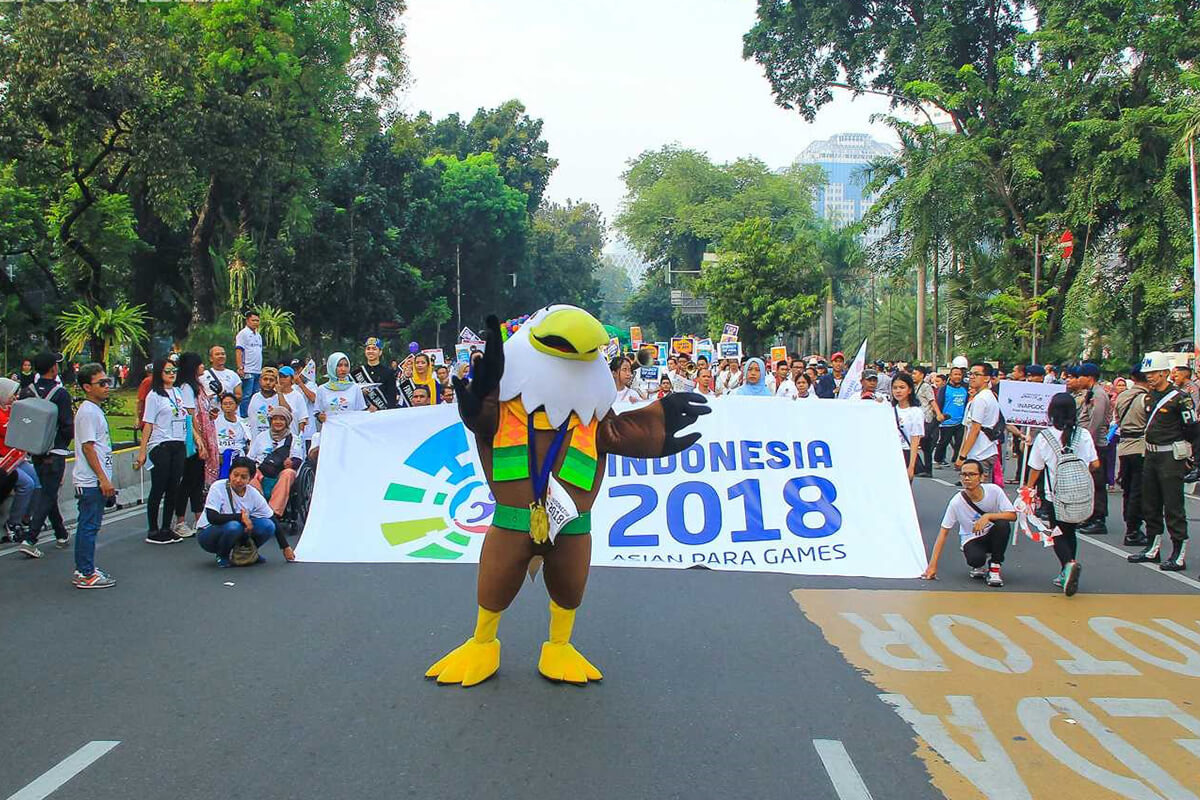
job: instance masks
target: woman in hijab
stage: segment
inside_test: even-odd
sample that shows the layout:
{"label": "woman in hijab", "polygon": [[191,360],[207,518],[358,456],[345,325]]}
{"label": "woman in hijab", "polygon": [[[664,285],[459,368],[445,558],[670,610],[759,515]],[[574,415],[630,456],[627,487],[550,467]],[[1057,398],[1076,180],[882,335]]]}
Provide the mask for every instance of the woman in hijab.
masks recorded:
{"label": "woman in hijab", "polygon": [[322,427],[329,417],[352,411],[360,411],[367,410],[367,405],[361,391],[349,377],[350,363],[348,357],[343,352],[336,352],[327,358],[327,369],[328,381],[320,386],[316,393],[316,416]]}
{"label": "woman in hijab", "polygon": [[[277,406],[269,410],[269,427],[256,435],[249,445],[248,457],[260,465],[251,484],[265,496],[269,495],[268,504],[278,517],[283,517],[298,469],[304,458],[302,439],[291,431],[293,416],[289,408]],[[290,448],[281,468],[273,481],[266,477],[260,467],[267,456],[281,447]],[[264,481],[271,482],[264,492]],[[358,397],[362,397],[361,391],[357,391]]]}
{"label": "woman in hijab", "polygon": [[741,396],[755,396],[770,397],[774,394],[767,385],[765,380],[766,372],[763,361],[758,358],[752,358],[747,361],[743,374],[744,378],[741,386],[732,393]]}

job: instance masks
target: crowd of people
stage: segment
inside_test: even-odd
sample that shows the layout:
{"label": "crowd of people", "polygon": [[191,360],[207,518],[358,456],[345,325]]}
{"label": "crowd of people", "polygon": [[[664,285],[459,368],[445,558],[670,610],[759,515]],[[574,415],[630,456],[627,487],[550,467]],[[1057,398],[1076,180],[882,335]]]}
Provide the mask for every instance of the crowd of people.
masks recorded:
{"label": "crowd of people", "polygon": [[[945,538],[956,529],[970,574],[997,588],[1014,523],[1051,534],[1061,568],[1055,584],[1070,595],[1078,588],[1077,535],[1107,534],[1108,494],[1121,488],[1125,546],[1142,547],[1129,561],[1159,563],[1162,570],[1184,570],[1187,533],[1183,502],[1185,482],[1195,479],[1191,450],[1200,433],[1195,416],[1200,390],[1187,361],[1154,352],[1124,374],[1105,382],[1097,365],[1016,365],[1009,369],[959,357],[942,372],[925,365],[878,361],[852,370],[843,354],[712,360],[674,352],[663,367],[650,367],[636,352],[616,355],[609,361],[619,406],[686,391],[714,398],[724,395],[879,403],[891,407],[908,480],[933,477],[935,467],[954,468],[960,490],[948,503],[924,578],[936,578]],[[324,360],[324,380],[318,380],[314,360],[265,361],[257,314],[250,313],[236,339],[233,365],[223,347],[214,345],[207,354],[173,353],[152,363],[138,389],[139,444],[132,467],[149,471],[145,542],[165,546],[193,537],[225,568],[241,547],[252,549],[250,564],[264,559],[255,548],[275,536],[286,560],[294,559],[286,518],[300,471],[317,469],[322,427],[340,414],[456,402],[450,373],[467,381],[480,350],[452,366],[413,344],[404,359],[386,358],[384,341],[366,338],[360,359],[337,351]],[[71,541],[57,504],[69,454],[75,456],[72,476],[78,503],[75,586],[103,589],[116,581],[94,565],[94,545],[104,506],[115,501],[110,435],[103,408],[115,383],[96,363],[71,368],[82,399],[77,410],[60,374],[61,355],[42,353],[22,364],[22,373],[0,380],[0,468],[12,454],[2,443],[11,404],[20,397],[42,397],[59,410],[54,446],[47,454],[17,459],[0,473],[0,513],[5,535],[27,558],[42,558],[39,539],[48,526],[58,548]],[[1017,426],[1004,421],[996,395],[1003,379],[1064,385],[1050,403],[1048,427]],[[1021,485],[1015,504],[1002,487]],[[1164,561],[1166,538],[1173,547]]]}

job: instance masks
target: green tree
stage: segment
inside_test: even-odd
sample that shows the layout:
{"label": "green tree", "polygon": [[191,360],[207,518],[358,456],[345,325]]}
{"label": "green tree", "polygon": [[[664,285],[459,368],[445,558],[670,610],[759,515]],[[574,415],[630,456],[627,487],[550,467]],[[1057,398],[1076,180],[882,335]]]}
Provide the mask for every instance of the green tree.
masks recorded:
{"label": "green tree", "polygon": [[77,301],[71,309],[60,314],[58,326],[63,336],[63,353],[69,359],[90,348],[91,358],[100,362],[108,369],[111,365],[111,355],[114,348],[128,347],[142,349],[148,338],[145,311],[139,306],[131,307],[123,303],[113,308],[102,308],[92,307]]}
{"label": "green tree", "polygon": [[596,313],[600,312],[600,297],[596,274],[602,265],[601,250],[604,244],[604,222],[598,207],[589,203],[570,203],[564,205],[545,203],[533,216],[529,233],[527,262],[519,276],[519,288],[524,287],[520,295],[528,308],[532,309],[553,303],[566,303],[586,308]]}

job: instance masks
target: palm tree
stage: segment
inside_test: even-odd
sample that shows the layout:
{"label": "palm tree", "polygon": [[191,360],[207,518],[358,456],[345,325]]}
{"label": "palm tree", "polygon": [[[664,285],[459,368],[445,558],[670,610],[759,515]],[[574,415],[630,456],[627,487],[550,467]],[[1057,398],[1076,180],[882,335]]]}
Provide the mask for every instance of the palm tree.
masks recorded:
{"label": "palm tree", "polygon": [[144,345],[148,338],[146,314],[143,305],[129,306],[123,302],[114,308],[93,308],[77,300],[73,307],[58,316],[58,329],[64,337],[64,355],[69,358],[81,353],[86,347],[90,348],[92,358],[100,361],[107,369],[110,365],[110,355],[114,347],[133,346],[144,352]]}
{"label": "palm tree", "polygon": [[276,349],[299,345],[299,339],[295,330],[293,313],[279,308],[264,304],[260,304],[255,309],[260,318],[260,333],[266,346]]}

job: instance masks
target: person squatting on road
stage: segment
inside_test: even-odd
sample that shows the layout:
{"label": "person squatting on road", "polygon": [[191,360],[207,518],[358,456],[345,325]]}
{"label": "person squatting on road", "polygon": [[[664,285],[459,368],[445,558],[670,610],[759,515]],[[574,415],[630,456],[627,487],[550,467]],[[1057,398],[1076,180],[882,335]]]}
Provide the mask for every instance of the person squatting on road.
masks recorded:
{"label": "person squatting on road", "polygon": [[[215,555],[217,567],[230,567],[230,554],[234,547],[249,538],[259,547],[271,538],[275,538],[287,561],[294,561],[295,555],[283,534],[274,523],[272,510],[261,493],[249,483],[256,466],[251,459],[239,456],[234,459],[227,479],[219,480],[210,487],[205,504],[205,516],[208,524],[198,530],[196,538],[202,549]],[[260,554],[259,563],[266,561]]]}
{"label": "person squatting on road", "polygon": [[938,564],[945,539],[951,528],[957,525],[963,554],[970,568],[969,576],[973,578],[985,578],[988,586],[1003,587],[1001,570],[1011,531],[1011,523],[1018,518],[1013,504],[999,485],[982,483],[984,476],[984,464],[976,459],[967,459],[961,465],[959,474],[964,488],[951,499],[945,511],[927,569],[922,578],[928,580],[936,579]]}
{"label": "person squatting on road", "polygon": [[1183,571],[1186,567],[1187,518],[1184,509],[1184,476],[1200,432],[1191,395],[1170,385],[1171,362],[1167,353],[1151,352],[1143,358],[1141,369],[1151,390],[1143,397],[1147,416],[1142,484],[1142,508],[1148,543],[1144,551],[1127,556],[1130,563],[1160,562],[1164,518],[1172,543],[1172,555],[1158,567],[1164,571]]}
{"label": "person squatting on road", "polygon": [[[1052,530],[1056,525],[1060,533],[1052,538],[1054,550],[1060,562],[1061,572],[1054,580],[1054,585],[1062,589],[1065,595],[1072,596],[1077,590],[1081,568],[1077,561],[1077,529],[1092,515],[1094,486],[1093,477],[1100,469],[1100,462],[1091,434],[1078,424],[1076,401],[1068,392],[1053,395],[1047,414],[1052,427],[1044,429],[1035,436],[1029,458],[1029,473],[1024,485],[1028,493],[1032,493],[1042,471],[1046,473],[1044,500],[1049,506],[1048,523]],[[1067,500],[1071,500],[1079,514],[1072,514]]]}

